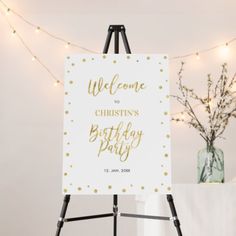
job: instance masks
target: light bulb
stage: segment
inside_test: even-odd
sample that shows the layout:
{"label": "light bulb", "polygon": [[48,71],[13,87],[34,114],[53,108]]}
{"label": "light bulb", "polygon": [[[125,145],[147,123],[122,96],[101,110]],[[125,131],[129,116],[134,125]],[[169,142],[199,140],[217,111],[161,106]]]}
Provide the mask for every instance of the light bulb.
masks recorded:
{"label": "light bulb", "polygon": [[235,80],[231,89],[232,94],[233,93],[236,93],[236,82]]}
{"label": "light bulb", "polygon": [[65,45],[66,50],[68,47],[69,49],[70,43],[70,42],[67,42]]}
{"label": "light bulb", "polygon": [[39,33],[40,31],[40,27],[38,26],[35,30],[36,33]]}
{"label": "light bulb", "polygon": [[211,109],[213,109],[216,105],[216,101],[212,99],[210,99],[208,103]]}
{"label": "light bulb", "polygon": [[229,49],[229,44],[228,43],[224,43],[226,44],[224,45],[220,48],[220,53],[223,58],[224,59],[228,57],[230,48]]}
{"label": "light bulb", "polygon": [[228,52],[229,48],[229,44],[227,42],[225,45],[225,50],[227,50]]}
{"label": "light bulb", "polygon": [[57,87],[60,83],[60,81],[58,80],[54,82],[54,86]]}
{"label": "light bulb", "polygon": [[226,43],[223,48],[224,52],[227,53],[229,52],[229,45],[230,44]]}
{"label": "light bulb", "polygon": [[198,52],[194,55],[196,55],[196,59],[199,60],[200,60],[200,56]]}
{"label": "light bulb", "polygon": [[7,8],[6,13],[7,16],[9,16],[11,11],[10,8]]}

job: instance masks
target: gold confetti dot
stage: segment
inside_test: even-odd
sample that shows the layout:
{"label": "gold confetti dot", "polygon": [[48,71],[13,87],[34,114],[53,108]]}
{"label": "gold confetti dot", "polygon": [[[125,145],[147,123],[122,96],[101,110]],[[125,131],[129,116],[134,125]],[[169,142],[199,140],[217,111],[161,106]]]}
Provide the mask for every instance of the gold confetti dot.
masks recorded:
{"label": "gold confetti dot", "polygon": [[88,188],[90,188],[90,185],[87,185]]}
{"label": "gold confetti dot", "polygon": [[144,186],[141,186],[141,189],[144,190]]}
{"label": "gold confetti dot", "polygon": [[67,69],[67,73],[70,73],[69,69],[68,71]]}
{"label": "gold confetti dot", "polygon": [[168,112],[164,112],[164,115],[168,115]]}
{"label": "gold confetti dot", "polygon": [[74,62],[73,64],[72,62],[71,66],[75,66]]}
{"label": "gold confetti dot", "polygon": [[154,191],[157,192],[159,191],[158,188],[155,188]]}
{"label": "gold confetti dot", "polygon": [[136,60],[136,62],[139,62],[139,60]]}
{"label": "gold confetti dot", "polygon": [[114,65],[117,61],[115,60],[113,60]]}
{"label": "gold confetti dot", "polygon": [[171,187],[168,187],[167,190],[170,191],[171,191]]}
{"label": "gold confetti dot", "polygon": [[126,192],[126,189],[122,189],[122,192]]}
{"label": "gold confetti dot", "polygon": [[162,89],[163,87],[164,86],[159,86],[159,89]]}
{"label": "gold confetti dot", "polygon": [[68,61],[70,58],[70,56],[67,56]]}
{"label": "gold confetti dot", "polygon": [[64,192],[67,193],[67,189],[64,189]]}
{"label": "gold confetti dot", "polygon": [[65,114],[69,114],[69,111],[65,111]]}
{"label": "gold confetti dot", "polygon": [[90,58],[93,60],[94,60],[94,58]]}
{"label": "gold confetti dot", "polygon": [[168,134],[167,133],[166,138],[170,138],[170,135]]}
{"label": "gold confetti dot", "polygon": [[167,56],[164,56],[164,59],[167,59]]}
{"label": "gold confetti dot", "polygon": [[94,193],[97,193],[99,191],[96,189],[94,189]]}
{"label": "gold confetti dot", "polygon": [[70,153],[66,153],[66,156],[69,157],[70,155]]}
{"label": "gold confetti dot", "polygon": [[84,58],[81,60],[84,62],[86,62],[86,59]]}
{"label": "gold confetti dot", "polygon": [[160,69],[160,72],[163,72],[163,69]]}
{"label": "gold confetti dot", "polygon": [[168,154],[167,153],[163,156],[168,157]]}
{"label": "gold confetti dot", "polygon": [[168,174],[168,172],[164,172],[164,175],[167,176]]}
{"label": "gold confetti dot", "polygon": [[65,95],[68,95],[68,92],[65,92]]}
{"label": "gold confetti dot", "polygon": [[163,184],[165,183],[161,183],[161,186],[165,185]]}
{"label": "gold confetti dot", "polygon": [[64,135],[67,135],[67,132],[64,132]]}
{"label": "gold confetti dot", "polygon": [[112,186],[110,185],[109,184],[108,189],[112,189]]}
{"label": "gold confetti dot", "polygon": [[73,165],[70,165],[70,168],[73,168]]}
{"label": "gold confetti dot", "polygon": [[150,57],[148,55],[146,59],[149,60],[150,60]]}
{"label": "gold confetti dot", "polygon": [[65,173],[64,172],[64,176],[67,176],[69,174]]}
{"label": "gold confetti dot", "polygon": [[130,59],[130,56],[125,57],[128,59]]}
{"label": "gold confetti dot", "polygon": [[164,123],[165,122],[161,122],[162,126]]}
{"label": "gold confetti dot", "polygon": [[70,84],[74,84],[73,83],[72,79],[71,81],[69,81]]}
{"label": "gold confetti dot", "polygon": [[106,54],[105,56],[104,54],[102,58],[105,59],[106,58]]}
{"label": "gold confetti dot", "polygon": [[67,145],[70,145],[70,142],[67,142]]}
{"label": "gold confetti dot", "polygon": [[166,97],[168,100],[170,96],[168,95],[166,95]]}
{"label": "gold confetti dot", "polygon": [[83,189],[80,187],[78,187],[77,190],[80,191]]}

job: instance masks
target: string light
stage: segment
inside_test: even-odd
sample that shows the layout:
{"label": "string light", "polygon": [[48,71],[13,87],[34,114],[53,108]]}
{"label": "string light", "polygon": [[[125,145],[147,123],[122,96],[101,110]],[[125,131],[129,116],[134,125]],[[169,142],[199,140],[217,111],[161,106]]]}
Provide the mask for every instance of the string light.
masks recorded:
{"label": "string light", "polygon": [[70,47],[71,43],[69,42],[68,41],[65,45],[65,48],[68,49]]}
{"label": "string light", "polygon": [[[37,57],[35,55],[28,45],[26,43],[23,38],[15,29],[8,19],[8,18],[5,17],[5,19],[8,25],[12,31],[12,34],[16,36],[17,36],[17,37],[23,46],[28,52],[31,56],[32,61],[36,61],[49,73],[52,78],[57,84],[61,84],[63,85],[63,83],[58,80],[57,78],[45,64]],[[1,15],[3,15],[4,16],[2,12],[3,11],[0,11]],[[58,82],[59,81],[59,83]]]}
{"label": "string light", "polygon": [[[173,117],[181,115],[181,119],[185,119],[186,117],[186,113],[188,112],[184,111],[180,111],[178,112],[172,113],[171,116]],[[196,107],[202,106],[202,103],[198,103],[200,104],[193,105],[192,108],[193,109],[198,108]]]}
{"label": "string light", "polygon": [[[231,89],[231,91],[233,94],[234,92],[236,96],[236,82],[235,80]],[[234,75],[235,77],[236,75],[236,74]]]}
{"label": "string light", "polygon": [[6,15],[9,16],[11,11],[11,10],[12,9],[8,8],[6,10]]}
{"label": "string light", "polygon": [[224,60],[225,59],[227,58],[229,54],[229,48],[230,50],[229,45],[229,43],[228,42],[223,45],[222,46],[220,49],[220,53]]}
{"label": "string light", "polygon": [[12,35],[15,36],[16,34],[16,30],[14,28],[12,31]]}
{"label": "string light", "polygon": [[215,100],[214,99],[210,99],[208,103],[211,109],[215,108],[216,106],[217,105]]}
{"label": "string light", "polygon": [[227,42],[224,47],[225,50],[228,51],[229,51],[229,44]]}
{"label": "string light", "polygon": [[199,60],[200,60],[200,56],[198,52],[196,54],[196,59]]}
{"label": "string light", "polygon": [[[40,28],[40,32],[42,32],[49,36],[50,37],[62,42],[63,43],[66,45],[69,41],[62,38],[58,36],[51,33],[45,29],[41,27],[40,27],[27,19],[22,15],[18,13],[18,12],[13,9],[11,9],[11,12],[13,14],[23,21],[24,22],[35,29],[38,27]],[[74,43],[70,43],[70,45],[76,48],[78,48],[82,50],[86,51],[90,53],[100,53],[95,51],[94,51],[85,47],[81,46],[78,44]],[[0,0],[0,2],[6,9],[10,9],[8,6],[4,1]],[[69,48],[69,45],[68,46]]]}
{"label": "string light", "polygon": [[[222,48],[222,46],[223,46],[225,53],[222,54],[227,54],[227,51],[229,51],[229,45],[235,42],[236,42],[236,37],[234,37],[226,43],[222,44],[216,45],[212,47],[201,50],[200,49],[197,53],[195,52],[181,55],[170,57],[170,60],[184,59],[190,57],[195,56],[199,61],[200,57],[200,54],[206,53],[210,51],[214,50],[218,48]],[[69,46],[75,47],[91,53],[100,53],[93,50],[87,48],[83,46],[79,45],[75,43],[70,43],[68,46],[68,43],[69,41],[55,35],[44,29],[40,27],[39,26],[40,31],[55,39],[60,41],[64,43],[65,44],[65,48],[69,48]],[[27,24],[37,29],[38,26],[27,19],[25,17],[14,10],[12,9],[10,10],[9,6],[2,0],[0,0],[0,3],[7,9],[9,9],[9,11]]]}
{"label": "string light", "polygon": [[38,25],[36,29],[35,28],[35,33],[39,33],[40,31],[40,27]]}
{"label": "string light", "polygon": [[58,80],[54,82],[54,86],[57,87],[60,83],[60,81]]}
{"label": "string light", "polygon": [[185,115],[184,112],[181,112],[181,119],[185,119]]}
{"label": "string light", "polygon": [[[30,26],[34,27],[36,33],[42,32],[55,39],[65,43],[65,47],[66,49],[70,47],[71,46],[82,49],[83,50],[92,53],[99,53],[92,50],[79,45],[68,41],[51,33],[44,29],[39,26],[36,25],[25,18],[25,17],[18,13],[14,10],[9,8],[7,4],[4,1],[0,0],[0,3],[4,6],[6,10],[6,14],[4,15],[10,15],[10,13],[14,14],[15,15],[20,19]],[[217,45],[209,48],[204,49],[194,53],[190,53],[182,55],[171,57],[170,56],[170,60],[182,59],[190,57],[195,56],[198,61],[200,58],[200,54],[206,53],[215,49],[220,48],[222,53],[222,55],[226,56],[228,54],[229,50],[229,45],[235,42],[236,42],[236,37],[230,40],[224,44]],[[58,86],[59,84],[63,85],[63,83],[58,80],[55,76],[44,63],[35,56],[31,50],[27,45],[21,35],[19,35],[9,21],[7,21],[8,24],[12,30],[12,34],[17,36],[23,45],[32,56],[32,61],[38,61],[48,72],[52,77],[55,81],[53,86]],[[181,114],[181,118],[184,118],[185,116],[183,111],[172,114],[173,115]]]}

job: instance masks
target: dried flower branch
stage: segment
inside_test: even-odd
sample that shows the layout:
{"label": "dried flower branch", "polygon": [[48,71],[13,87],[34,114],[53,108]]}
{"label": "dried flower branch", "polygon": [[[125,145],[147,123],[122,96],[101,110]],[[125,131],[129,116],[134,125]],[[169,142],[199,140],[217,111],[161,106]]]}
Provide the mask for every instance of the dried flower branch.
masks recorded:
{"label": "dried flower branch", "polygon": [[[236,92],[234,87],[236,87],[236,74],[230,79],[227,69],[227,65],[225,62],[222,66],[221,74],[219,78],[214,85],[213,77],[209,74],[207,80],[207,93],[205,97],[199,96],[191,87],[191,89],[184,85],[182,80],[184,67],[184,62],[182,62],[181,67],[178,73],[178,80],[177,85],[181,95],[171,95],[185,108],[184,113],[188,118],[179,118],[173,117],[172,120],[178,122],[182,122],[198,130],[202,138],[206,141],[208,146],[212,146],[214,142],[217,138],[221,138],[231,118],[236,118]],[[199,119],[199,116],[195,110],[196,105],[192,105],[192,100],[199,103],[203,107],[206,112],[207,118],[206,117],[207,122],[204,126],[204,122]]]}

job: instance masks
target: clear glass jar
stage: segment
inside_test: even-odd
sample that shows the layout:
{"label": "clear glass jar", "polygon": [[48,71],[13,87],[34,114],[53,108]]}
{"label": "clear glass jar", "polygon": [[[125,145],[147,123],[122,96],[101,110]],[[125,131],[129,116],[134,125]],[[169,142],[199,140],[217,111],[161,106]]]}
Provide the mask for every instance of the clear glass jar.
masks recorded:
{"label": "clear glass jar", "polygon": [[224,155],[222,150],[213,146],[214,145],[207,146],[207,147],[203,149],[198,152],[198,183],[224,183]]}

